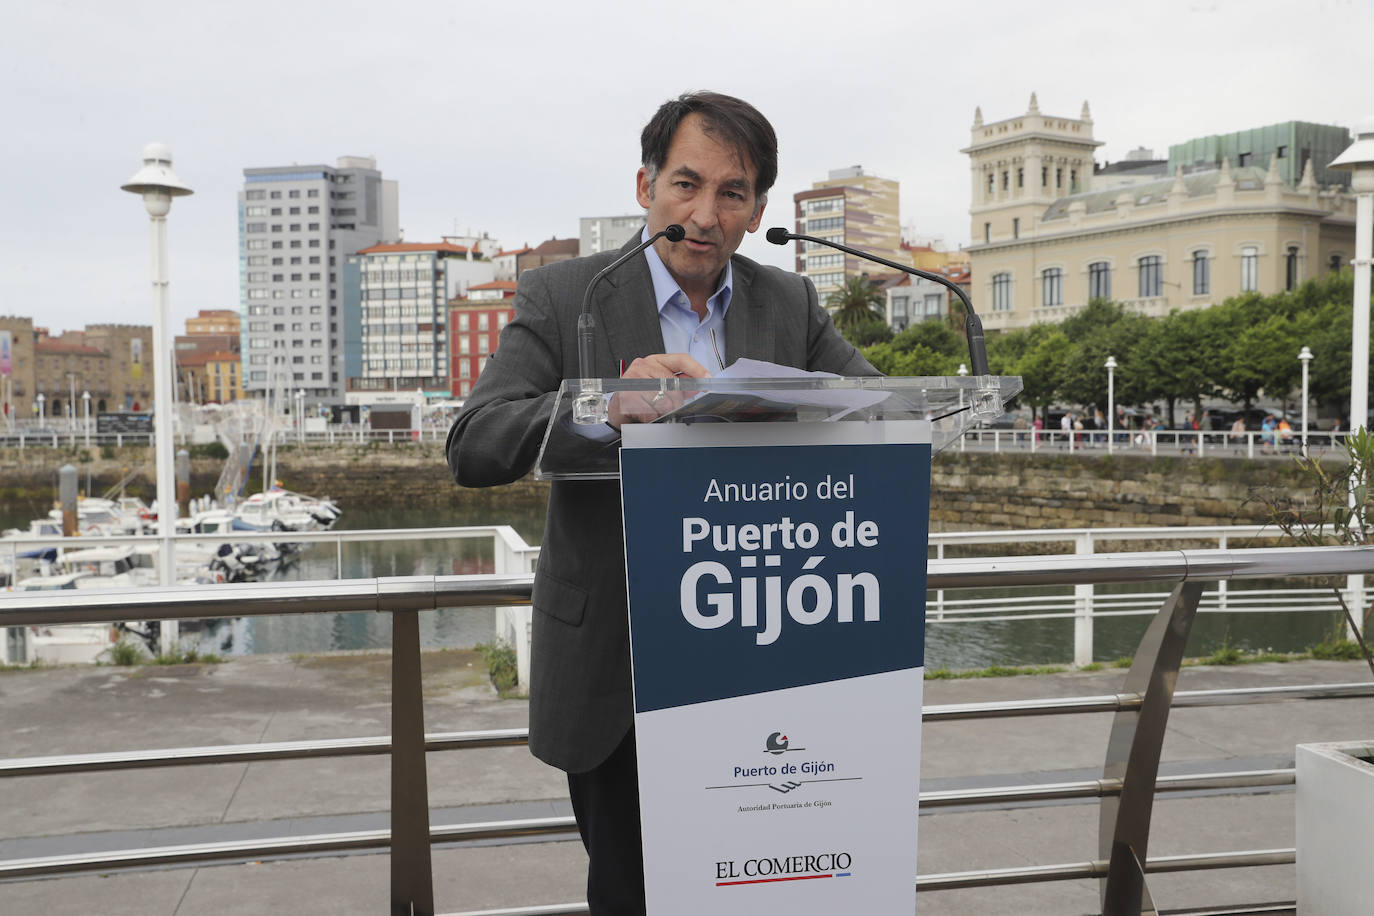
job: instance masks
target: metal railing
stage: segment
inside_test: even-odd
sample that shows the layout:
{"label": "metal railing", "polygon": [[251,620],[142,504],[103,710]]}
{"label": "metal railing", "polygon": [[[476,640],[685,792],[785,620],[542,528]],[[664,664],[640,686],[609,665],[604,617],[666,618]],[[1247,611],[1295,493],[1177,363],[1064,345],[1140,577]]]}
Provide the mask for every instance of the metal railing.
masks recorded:
{"label": "metal railing", "polygon": [[1285,435],[1257,430],[1240,432],[1205,430],[1127,429],[1078,431],[986,428],[973,427],[965,431],[959,443],[959,451],[1081,453],[1088,456],[1108,454],[1190,457],[1244,457],[1248,459],[1276,458],[1287,459],[1303,453],[1304,444],[1308,453],[1320,453],[1335,460],[1344,460],[1345,452],[1341,445],[1348,432],[1309,429],[1305,441],[1300,429]]}
{"label": "metal railing", "polygon": [[[990,428],[971,427],[959,439],[958,451],[1080,453],[1086,456],[1109,454],[1190,457],[1233,457],[1286,459],[1303,451],[1304,441],[1300,430],[1292,430],[1288,436],[1256,430],[1241,432],[1202,430],[1129,429],[1076,431]],[[395,445],[444,441],[450,426],[426,424],[418,429],[376,429],[360,424],[329,424],[323,429],[288,428],[278,433],[278,446],[298,444],[384,443]],[[0,426],[0,447],[36,448],[71,448],[78,445],[97,446],[153,445],[153,433],[101,433],[60,425]],[[1306,449],[1342,461],[1345,453],[1340,445],[1349,432],[1308,429]],[[194,442],[193,434],[179,427],[173,435],[178,448]]]}
{"label": "metal railing", "polygon": [[[950,595],[932,579],[927,605],[928,624],[940,625],[1058,619],[1073,621],[1073,651],[1065,659],[1082,666],[1095,660],[1096,621],[1115,617],[1152,615],[1164,597],[1163,591],[1117,594],[1099,592],[1093,583],[1075,583],[1061,593],[1026,596]],[[1099,545],[1138,542],[1151,546],[1211,544],[1224,551],[1231,543],[1276,540],[1282,535],[1268,525],[1159,527],[1091,528],[930,532],[929,542],[933,560],[943,560],[952,553],[1025,545],[1070,546],[1075,556],[1098,556]],[[532,572],[540,547],[528,544],[510,525],[487,526],[296,532],[234,532],[230,535],[176,535],[174,541],[186,543],[276,543],[285,540],[303,544],[329,544],[334,550],[336,578],[344,575],[343,553],[345,544],[446,540],[490,540],[495,573]],[[1200,610],[1207,613],[1339,613],[1339,601],[1331,589],[1294,587],[1234,590],[1223,578],[1203,594]],[[110,545],[149,543],[147,538],[132,536],[21,538],[0,539],[0,564],[16,562],[20,553],[42,547],[73,549]],[[1342,597],[1352,608],[1364,604],[1364,583],[1358,576],[1348,580]]]}
{"label": "metal railing", "polygon": [[[128,592],[29,593],[0,598],[0,626],[180,619],[375,610],[393,615],[392,736],[368,738],[0,760],[0,777],[346,755],[390,754],[392,830],[170,847],[0,862],[0,879],[138,866],[253,860],[270,856],[390,848],[392,913],[434,914],[431,844],[456,840],[571,835],[573,818],[557,817],[430,827],[425,758],[428,751],[521,744],[528,739],[525,729],[434,735],[424,734],[418,614],[422,610],[529,603],[532,575],[410,577],[224,586],[212,589],[159,588]],[[1285,785],[1293,779],[1291,769],[1158,778],[1158,765],[1169,712],[1174,706],[1261,702],[1277,698],[1374,696],[1374,683],[1174,693],[1174,684],[1205,580],[1374,573],[1374,548],[1334,547],[1246,550],[1185,550],[1154,553],[935,560],[929,563],[928,582],[934,589],[1135,581],[1177,582],[1144,636],[1121,693],[1103,696],[927,708],[923,717],[929,721],[1110,711],[1115,715],[1101,780],[922,794],[922,805],[945,806],[1096,797],[1100,799],[1099,858],[1086,862],[917,876],[917,888],[928,890],[1088,878],[1101,879],[1104,915],[1153,913],[1146,873],[1293,863],[1294,849],[1246,850],[1148,859],[1150,812],[1157,792]],[[586,913],[585,903],[499,911],[512,914]]]}

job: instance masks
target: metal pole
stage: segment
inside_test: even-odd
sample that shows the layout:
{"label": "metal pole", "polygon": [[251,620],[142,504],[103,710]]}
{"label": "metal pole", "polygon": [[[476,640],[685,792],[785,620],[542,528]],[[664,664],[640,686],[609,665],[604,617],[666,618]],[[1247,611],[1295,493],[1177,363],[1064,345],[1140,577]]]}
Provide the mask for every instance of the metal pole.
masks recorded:
{"label": "metal pole", "polygon": [[1308,403],[1309,381],[1309,364],[1313,356],[1308,347],[1304,346],[1299,354],[1299,358],[1302,364],[1302,415],[1301,452],[1304,458],[1307,454],[1308,432]]}
{"label": "metal pole", "polygon": [[[1368,426],[1369,333],[1370,314],[1372,238],[1371,230],[1374,226],[1374,166],[1365,165],[1355,170],[1352,185],[1357,192],[1356,205],[1356,223],[1352,333],[1351,410],[1349,429],[1353,431]],[[1351,606],[1360,614],[1364,607],[1364,576],[1352,575],[1346,579]],[[1352,483],[1347,502],[1352,511],[1363,513],[1362,507],[1357,506],[1357,484],[1363,481],[1367,470],[1358,466],[1352,469]]]}
{"label": "metal pole", "polygon": [[84,390],[83,395],[84,421],[84,444],[86,448],[90,448],[90,395],[89,390]]}
{"label": "metal pole", "polygon": [[[175,583],[175,558],[173,537],[175,530],[176,506],[174,491],[173,443],[172,368],[167,330],[169,326],[169,303],[167,269],[167,235],[165,215],[150,215],[152,235],[154,305],[153,340],[153,357],[155,420],[155,458],[159,537],[159,583],[166,587]],[[160,651],[166,655],[174,652],[179,641],[178,624],[174,621],[163,621],[160,632]]]}
{"label": "metal pole", "polygon": [[1109,356],[1106,365],[1108,376],[1108,414],[1107,418],[1108,428],[1108,448],[1109,454],[1113,452],[1114,436],[1114,370],[1116,366],[1114,358]]}

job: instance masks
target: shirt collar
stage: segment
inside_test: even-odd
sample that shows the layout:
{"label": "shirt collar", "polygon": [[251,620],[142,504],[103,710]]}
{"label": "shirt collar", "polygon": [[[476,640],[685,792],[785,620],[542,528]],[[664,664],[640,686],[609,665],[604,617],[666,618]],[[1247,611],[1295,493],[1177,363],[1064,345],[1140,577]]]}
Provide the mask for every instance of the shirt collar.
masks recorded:
{"label": "shirt collar", "polygon": [[[654,289],[657,308],[661,314],[670,301],[676,296],[682,296],[681,301],[684,307],[688,307],[688,300],[652,245],[644,253],[649,269]],[[727,261],[720,285],[710,298],[719,303],[719,314],[724,315],[732,299],[733,277],[733,262]],[[641,233],[641,243],[650,237],[646,224]]]}

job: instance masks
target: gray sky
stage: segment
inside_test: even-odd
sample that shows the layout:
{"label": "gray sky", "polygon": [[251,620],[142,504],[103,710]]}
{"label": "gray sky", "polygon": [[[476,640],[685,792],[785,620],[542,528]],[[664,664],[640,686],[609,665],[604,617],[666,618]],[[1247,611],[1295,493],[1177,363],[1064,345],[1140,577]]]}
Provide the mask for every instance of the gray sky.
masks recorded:
{"label": "gray sky", "polygon": [[[910,0],[649,2],[399,3],[301,0],[120,3],[52,0],[9,7],[0,39],[7,135],[0,152],[7,180],[0,192],[0,314],[30,315],[55,333],[95,322],[151,323],[148,222],[140,200],[119,190],[151,139],[171,145],[177,175],[197,193],[175,201],[169,220],[172,313],[176,333],[199,308],[238,308],[236,197],[244,167],[333,162],[340,155],[374,155],[386,178],[400,181],[400,224],[408,240],[426,241],[454,231],[485,231],[508,246],[576,235],[580,216],[632,213],[639,129],[661,101],[688,89],[710,88],[746,97],[772,120],[780,138],[780,175],[762,226],[791,225],[791,195],[836,168],[855,164],[901,182],[902,220],[955,246],[968,242],[969,175],[965,147],[976,104],[989,122],[1024,113],[1032,89],[1045,113],[1077,117],[1085,98],[1091,106],[1101,162],[1143,145],[1164,156],[1171,142],[1293,119],[1349,126],[1374,112],[1366,59],[1374,7],[1368,0],[1317,0],[1306,4],[1188,0],[1127,4],[1067,0],[1041,7],[1021,2],[916,3]],[[740,251],[761,260],[789,266],[789,251],[766,244],[760,231]]]}

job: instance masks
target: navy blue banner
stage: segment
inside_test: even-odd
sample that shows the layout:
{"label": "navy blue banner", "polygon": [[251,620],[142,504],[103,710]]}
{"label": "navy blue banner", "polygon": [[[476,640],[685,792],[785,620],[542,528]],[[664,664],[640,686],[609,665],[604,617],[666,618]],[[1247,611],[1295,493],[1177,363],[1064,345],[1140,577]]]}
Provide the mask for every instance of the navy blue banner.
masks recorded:
{"label": "navy blue banner", "polygon": [[621,449],[621,465],[636,711],[640,712],[922,666],[931,447],[925,444],[855,445]]}

